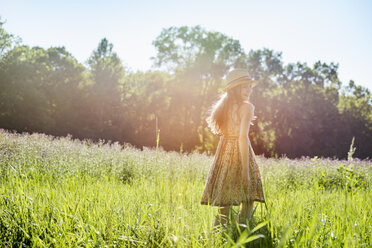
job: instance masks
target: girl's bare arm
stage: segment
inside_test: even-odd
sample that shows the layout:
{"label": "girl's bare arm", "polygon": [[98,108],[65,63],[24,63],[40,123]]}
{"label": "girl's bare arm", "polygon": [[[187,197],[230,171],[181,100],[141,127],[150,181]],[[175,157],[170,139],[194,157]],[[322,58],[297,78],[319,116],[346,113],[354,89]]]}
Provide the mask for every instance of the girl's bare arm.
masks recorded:
{"label": "girl's bare arm", "polygon": [[[249,158],[248,159],[249,153],[249,135],[248,137],[250,124],[254,114],[254,107],[252,104],[248,103],[243,103],[243,104],[240,109],[241,122],[240,125],[239,144],[240,156],[242,164],[242,173],[243,179],[249,178],[249,168],[248,164]],[[243,183],[245,184],[249,183],[244,181]]]}

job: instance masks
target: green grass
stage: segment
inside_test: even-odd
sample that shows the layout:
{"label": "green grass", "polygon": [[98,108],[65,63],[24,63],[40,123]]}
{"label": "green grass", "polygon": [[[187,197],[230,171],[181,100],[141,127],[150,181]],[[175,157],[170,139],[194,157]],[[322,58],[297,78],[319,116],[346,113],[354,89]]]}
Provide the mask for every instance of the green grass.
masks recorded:
{"label": "green grass", "polygon": [[213,230],[213,222],[217,211],[215,207],[199,205],[209,167],[213,158],[202,154],[182,154],[153,149],[138,150],[132,147],[115,144],[94,143],[37,134],[13,134],[0,129],[0,247],[228,247],[232,246],[263,247],[371,247],[372,220],[371,161],[366,160],[340,161],[327,159],[307,158],[292,160],[286,158],[268,159],[258,156],[268,206],[257,203],[254,218],[248,226],[237,227],[234,223],[239,209],[235,206],[232,213],[232,223],[225,229]]}

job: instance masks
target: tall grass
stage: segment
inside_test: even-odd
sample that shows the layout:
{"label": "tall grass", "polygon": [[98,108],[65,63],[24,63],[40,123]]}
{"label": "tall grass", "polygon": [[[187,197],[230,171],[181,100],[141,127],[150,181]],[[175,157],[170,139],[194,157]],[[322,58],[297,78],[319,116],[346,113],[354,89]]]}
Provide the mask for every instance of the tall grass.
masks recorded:
{"label": "tall grass", "polygon": [[40,134],[13,134],[0,129],[0,247],[231,247],[371,247],[372,220],[371,161],[365,160],[342,161],[314,158],[292,159],[268,159],[258,156],[268,206],[257,203],[252,223],[238,227],[234,224],[239,208],[233,207],[231,224],[225,229],[213,229],[213,222],[218,209],[199,204],[212,157],[197,153],[183,154],[155,149],[138,150],[128,145],[122,146],[116,143],[109,143],[72,140],[71,137],[57,138]]}

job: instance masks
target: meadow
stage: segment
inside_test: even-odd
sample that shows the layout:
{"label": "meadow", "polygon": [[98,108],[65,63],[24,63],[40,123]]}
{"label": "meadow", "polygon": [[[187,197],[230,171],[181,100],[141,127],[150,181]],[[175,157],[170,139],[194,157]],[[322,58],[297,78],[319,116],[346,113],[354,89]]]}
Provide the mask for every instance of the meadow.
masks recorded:
{"label": "meadow", "polygon": [[252,221],[246,225],[237,226],[235,222],[239,209],[234,207],[231,218],[231,224],[226,228],[212,229],[217,208],[200,205],[200,199],[213,157],[205,154],[193,153],[167,152],[160,149],[144,148],[140,150],[128,145],[106,142],[94,143],[88,140],[81,141],[66,137],[56,137],[39,134],[16,134],[0,129],[0,247],[234,247],[372,247],[372,204],[371,175],[372,161],[355,159],[341,160],[314,157],[297,159],[257,157],[261,170],[267,206],[257,203]]}

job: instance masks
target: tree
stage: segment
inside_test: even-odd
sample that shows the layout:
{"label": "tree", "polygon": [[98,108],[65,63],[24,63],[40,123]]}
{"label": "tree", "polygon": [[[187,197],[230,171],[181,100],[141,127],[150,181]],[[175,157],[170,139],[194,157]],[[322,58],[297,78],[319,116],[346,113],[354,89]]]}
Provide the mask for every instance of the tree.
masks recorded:
{"label": "tree", "polygon": [[154,147],[156,144],[156,118],[161,128],[161,145],[170,148],[171,137],[175,136],[171,129],[178,124],[171,124],[175,120],[174,116],[169,115],[170,98],[169,87],[169,74],[164,72],[149,72],[139,72],[126,75],[125,80],[125,86],[124,90],[125,94],[123,102],[124,106],[125,117],[122,121],[122,128],[120,134],[123,140],[139,147],[146,146]]}
{"label": "tree", "polygon": [[338,106],[341,114],[342,120],[339,125],[343,135],[340,138],[339,147],[346,151],[351,142],[352,138],[355,137],[355,145],[356,149],[355,156],[361,158],[372,157],[371,149],[372,145],[372,99],[370,91],[364,87],[356,85],[352,79],[342,92]]}
{"label": "tree", "polygon": [[277,94],[282,91],[279,81],[284,75],[284,68],[280,52],[275,52],[272,50],[265,48],[264,49],[254,50],[250,50],[244,61],[249,72],[255,80],[259,81],[259,85],[254,90],[251,99],[255,106],[255,115],[258,117],[251,129],[251,133],[250,137],[255,148],[255,153],[271,156],[275,155],[275,142],[277,130],[273,128],[273,117],[276,110],[276,106],[273,101],[273,97]]}
{"label": "tree", "polygon": [[92,54],[88,61],[88,63],[90,70],[90,76],[91,86],[87,93],[86,105],[87,109],[87,116],[85,116],[87,121],[86,125],[91,126],[94,133],[91,134],[93,138],[103,138],[112,140],[116,140],[118,131],[120,128],[122,116],[121,101],[121,89],[123,88],[124,76],[125,71],[120,59],[113,50],[113,45],[105,38],[100,41],[100,42],[96,50]]}
{"label": "tree", "polygon": [[139,147],[156,145],[156,119],[160,129],[160,143],[166,150],[203,151],[214,151],[219,140],[208,131],[205,120],[211,105],[224,86],[224,76],[232,67],[246,68],[259,83],[253,92],[251,101],[256,105],[255,114],[258,118],[252,127],[250,137],[256,153],[271,156],[285,154],[289,157],[311,156],[346,157],[351,140],[355,136],[356,156],[362,158],[371,157],[372,123],[372,101],[370,91],[351,82],[343,89],[338,76],[338,65],[334,63],[327,64],[319,61],[312,66],[299,62],[284,65],[281,53],[266,48],[244,52],[239,42],[221,33],[208,31],[199,26],[164,29],[153,43],[157,51],[153,64],[166,72],[154,71],[126,73],[121,61],[113,49],[113,45],[105,39],[101,40],[89,59],[87,69],[62,47],[45,49],[38,47],[18,46],[13,36],[4,31],[0,21],[0,127],[18,131],[41,132],[56,135],[65,135],[69,133],[76,137],[128,142]]}
{"label": "tree", "polygon": [[20,132],[25,131],[35,131],[39,132],[52,133],[56,135],[65,135],[74,128],[77,117],[72,110],[77,110],[72,106],[77,106],[79,97],[78,85],[82,80],[83,67],[63,48],[51,48],[47,50],[37,47],[31,48],[27,46],[18,46],[6,53],[1,61],[0,68],[0,125],[5,128],[16,130]]}
{"label": "tree", "polygon": [[0,59],[2,59],[5,54],[15,45],[19,44],[20,40],[20,39],[11,34],[10,34],[4,30],[3,25],[6,23],[2,21],[0,16]]}
{"label": "tree", "polygon": [[44,73],[43,78],[45,82],[43,89],[48,100],[49,112],[55,123],[53,133],[56,135],[66,135],[69,133],[77,136],[81,136],[80,125],[81,120],[80,119],[82,110],[81,107],[81,99],[83,96],[83,89],[86,85],[84,74],[86,70],[69,52],[68,53],[64,47],[53,47],[46,50],[47,55],[44,61],[40,61],[41,63],[45,63],[47,69]]}
{"label": "tree", "polygon": [[[177,127],[172,128],[179,134],[183,134],[178,137],[172,136],[174,145],[173,147],[182,145],[187,149],[192,149],[196,142],[203,146],[205,137],[207,136],[205,118],[209,107],[216,96],[218,90],[221,86],[223,76],[228,72],[231,67],[243,64],[244,53],[239,42],[223,34],[216,32],[207,31],[199,26],[191,27],[182,26],[184,27],[171,27],[163,30],[153,43],[158,53],[154,59],[154,65],[160,68],[165,68],[174,74],[174,79],[169,84],[170,88],[169,92],[170,96],[170,116],[179,120]],[[189,133],[196,134],[185,140]]]}
{"label": "tree", "polygon": [[270,94],[264,94],[270,98],[270,109],[266,113],[268,117],[272,120],[268,127],[275,131],[275,151],[279,154],[286,154],[290,157],[311,156],[333,156],[338,155],[337,144],[337,138],[341,132],[336,128],[340,120],[340,118],[337,107],[338,101],[338,88],[340,83],[337,76],[337,66],[333,64],[328,65],[324,63],[316,62],[312,68],[303,63],[299,63],[285,65],[277,81],[278,87]]}

